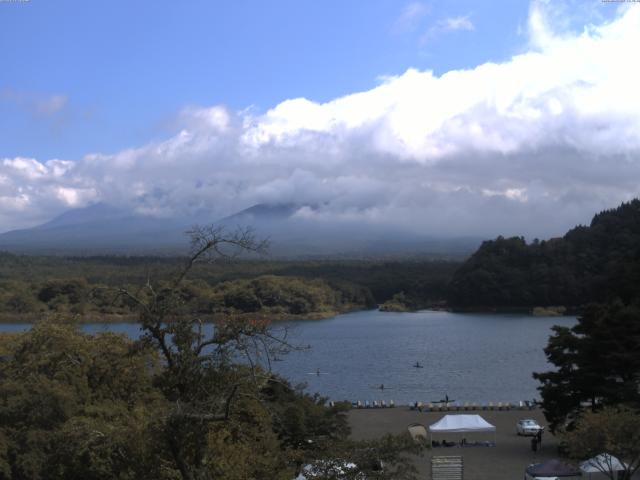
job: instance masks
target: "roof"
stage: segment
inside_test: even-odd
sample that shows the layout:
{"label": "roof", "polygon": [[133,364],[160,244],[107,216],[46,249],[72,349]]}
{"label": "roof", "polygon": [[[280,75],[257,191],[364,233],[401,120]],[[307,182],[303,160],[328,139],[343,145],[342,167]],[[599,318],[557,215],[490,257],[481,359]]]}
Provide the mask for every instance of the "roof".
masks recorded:
{"label": "roof", "polygon": [[586,473],[617,471],[625,470],[625,465],[617,458],[608,454],[604,453],[580,463],[580,470]]}
{"label": "roof", "polygon": [[530,475],[536,477],[558,477],[581,476],[581,471],[576,467],[556,459],[552,459],[542,463],[530,465],[525,471]]}
{"label": "roof", "polygon": [[496,430],[495,426],[489,423],[479,415],[470,415],[465,414],[461,415],[446,415],[435,423],[429,426],[429,432],[450,432],[454,433],[459,432],[483,432],[494,431]]}

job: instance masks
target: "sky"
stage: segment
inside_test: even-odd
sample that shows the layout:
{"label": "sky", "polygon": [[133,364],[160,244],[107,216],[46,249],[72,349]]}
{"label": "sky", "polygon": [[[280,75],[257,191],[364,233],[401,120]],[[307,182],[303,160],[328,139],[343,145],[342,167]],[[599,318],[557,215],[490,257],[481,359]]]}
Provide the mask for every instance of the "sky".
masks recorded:
{"label": "sky", "polygon": [[588,223],[593,213],[637,196],[640,177],[640,67],[636,59],[640,36],[640,3],[601,1],[391,1],[286,0],[88,2],[84,1],[0,0],[0,231],[35,225],[69,209],[105,202],[155,216],[173,217],[204,211],[213,220],[258,203],[313,205],[297,214],[326,222],[367,222],[401,227],[433,235],[520,235],[543,238],[558,235],[579,223]]}

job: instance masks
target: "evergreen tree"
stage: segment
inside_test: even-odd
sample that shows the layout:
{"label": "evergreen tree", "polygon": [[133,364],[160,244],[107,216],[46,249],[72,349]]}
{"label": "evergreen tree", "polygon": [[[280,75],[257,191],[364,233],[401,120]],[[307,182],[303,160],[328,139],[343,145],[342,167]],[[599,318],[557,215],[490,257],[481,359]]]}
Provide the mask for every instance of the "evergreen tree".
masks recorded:
{"label": "evergreen tree", "polygon": [[625,404],[632,406],[640,405],[640,308],[636,305],[625,305],[619,301],[604,305],[590,305],[573,328],[556,326],[545,350],[549,362],[558,368],[554,372],[534,373],[534,377],[542,383],[540,387],[545,415],[553,430],[570,426],[584,408],[595,411],[603,406]]}

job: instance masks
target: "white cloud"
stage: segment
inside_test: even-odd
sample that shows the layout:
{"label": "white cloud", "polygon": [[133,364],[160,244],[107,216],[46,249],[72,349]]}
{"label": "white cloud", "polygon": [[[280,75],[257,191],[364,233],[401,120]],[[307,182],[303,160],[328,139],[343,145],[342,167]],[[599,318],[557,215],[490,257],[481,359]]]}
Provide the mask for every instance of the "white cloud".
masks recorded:
{"label": "white cloud", "polygon": [[[89,154],[77,161],[53,160],[44,163],[21,157],[0,160],[0,225],[6,228],[29,224],[69,208],[100,200],[159,215],[175,215],[190,211],[208,211],[213,219],[259,202],[295,202],[319,205],[320,209],[300,211],[300,215],[372,222],[387,222],[437,234],[523,234],[541,236],[561,233],[576,223],[588,221],[592,213],[637,195],[640,174],[640,71],[632,63],[640,37],[640,8],[622,9],[614,20],[561,31],[544,5],[534,3],[529,23],[530,49],[501,64],[488,63],[438,76],[429,71],[407,70],[372,89],[321,103],[304,98],[290,99],[261,114],[252,111],[232,112],[222,106],[184,108],[176,118],[178,133],[165,140],[110,154]],[[461,20],[450,24],[466,28]]]}
{"label": "white cloud", "polygon": [[463,30],[470,31],[474,30],[474,26],[469,17],[469,15],[465,16],[462,16],[447,18],[440,22],[441,29],[444,31],[450,31]]}
{"label": "white cloud", "polygon": [[58,200],[68,207],[73,208],[85,205],[89,202],[95,200],[97,195],[95,189],[89,188],[56,187],[55,193]]}
{"label": "white cloud", "polygon": [[68,96],[61,94],[42,95],[38,93],[6,88],[0,91],[0,101],[14,103],[35,117],[41,117],[48,118],[60,113],[68,106]]}
{"label": "white cloud", "polygon": [[61,111],[67,104],[68,100],[67,96],[63,95],[53,95],[49,97],[41,99],[37,99],[34,103],[35,110],[39,115],[48,116],[55,114]]}
{"label": "white cloud", "polygon": [[439,20],[426,31],[420,38],[420,42],[424,44],[444,34],[445,34],[457,31],[472,31],[476,29],[470,18],[470,14],[465,16],[460,16],[444,18]]}
{"label": "white cloud", "polygon": [[398,33],[402,33],[414,31],[418,26],[421,20],[429,13],[430,9],[425,3],[415,1],[408,4],[403,8],[401,13],[394,23],[392,29],[393,32]]}

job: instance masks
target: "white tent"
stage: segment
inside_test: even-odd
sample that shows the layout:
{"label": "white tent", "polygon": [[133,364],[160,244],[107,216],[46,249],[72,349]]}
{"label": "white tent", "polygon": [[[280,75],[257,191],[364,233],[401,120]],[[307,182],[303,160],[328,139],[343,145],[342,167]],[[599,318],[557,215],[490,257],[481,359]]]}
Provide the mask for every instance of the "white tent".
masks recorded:
{"label": "white tent", "polygon": [[494,432],[494,444],[495,442],[495,437],[496,427],[488,422],[479,415],[460,414],[458,415],[446,415],[435,423],[429,426],[430,435],[441,433],[465,433],[488,432]]}
{"label": "white tent", "polygon": [[610,478],[605,472],[614,471],[614,478],[617,478],[618,472],[625,470],[625,465],[617,458],[608,454],[604,453],[583,462],[579,466],[580,470],[591,480]]}

